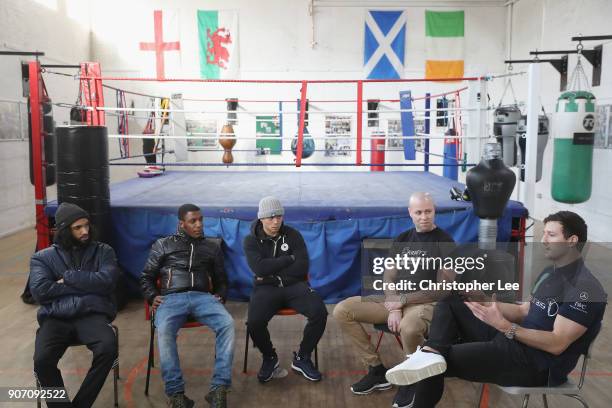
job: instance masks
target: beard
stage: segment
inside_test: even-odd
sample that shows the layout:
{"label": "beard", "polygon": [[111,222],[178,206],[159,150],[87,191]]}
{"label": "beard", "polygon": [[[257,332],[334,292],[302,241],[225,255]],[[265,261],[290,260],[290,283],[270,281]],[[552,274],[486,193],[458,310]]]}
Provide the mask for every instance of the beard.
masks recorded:
{"label": "beard", "polygon": [[89,235],[88,234],[87,239],[83,240],[72,237],[72,242],[74,247],[81,248],[85,247],[89,245],[92,239],[91,240],[91,235]]}

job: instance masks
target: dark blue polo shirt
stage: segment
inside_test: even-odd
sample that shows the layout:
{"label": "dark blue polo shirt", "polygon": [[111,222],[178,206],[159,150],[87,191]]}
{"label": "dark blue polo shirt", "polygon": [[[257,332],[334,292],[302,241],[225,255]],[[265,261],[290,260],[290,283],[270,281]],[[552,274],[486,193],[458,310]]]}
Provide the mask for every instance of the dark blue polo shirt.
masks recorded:
{"label": "dark blue polo shirt", "polygon": [[600,283],[585,266],[582,258],[563,267],[556,268],[553,266],[546,268],[538,278],[532,292],[529,312],[521,324],[524,328],[547,331],[552,331],[556,317],[560,315],[587,328],[586,332],[558,356],[526,346],[526,351],[534,360],[537,367],[543,370],[549,370],[549,385],[558,385],[567,381],[567,374],[575,367],[580,355],[586,352],[588,347],[599,331],[607,303],[607,295]]}

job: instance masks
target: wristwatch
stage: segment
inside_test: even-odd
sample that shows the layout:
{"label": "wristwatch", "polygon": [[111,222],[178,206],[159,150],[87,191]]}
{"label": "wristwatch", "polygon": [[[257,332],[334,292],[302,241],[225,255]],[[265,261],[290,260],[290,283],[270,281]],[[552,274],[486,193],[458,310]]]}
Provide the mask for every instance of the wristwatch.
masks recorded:
{"label": "wristwatch", "polygon": [[508,331],[504,333],[505,337],[508,339],[513,340],[516,334],[516,329],[517,331],[518,325],[515,323],[513,323]]}

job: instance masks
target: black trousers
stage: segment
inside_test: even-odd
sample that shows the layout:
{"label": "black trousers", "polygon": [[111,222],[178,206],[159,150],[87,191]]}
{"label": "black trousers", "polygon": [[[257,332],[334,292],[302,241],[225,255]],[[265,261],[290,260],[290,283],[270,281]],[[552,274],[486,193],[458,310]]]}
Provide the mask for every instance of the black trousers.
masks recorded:
{"label": "black trousers", "polygon": [[247,328],[254,343],[264,356],[270,356],[275,354],[267,325],[279,309],[290,308],[307,317],[308,321],[304,329],[303,338],[300,345],[299,354],[303,356],[310,356],[325,330],[328,313],[324,303],[319,295],[305,282],[301,282],[285,287],[277,287],[266,285],[256,286],[252,293],[248,311]]}
{"label": "black trousers", "polygon": [[147,139],[142,139],[143,143],[143,154],[145,155],[145,159],[147,164],[155,164],[156,162],[156,154],[154,153],[155,145],[156,144],[155,139],[151,138],[145,138]]}
{"label": "black trousers", "polygon": [[39,382],[42,387],[64,387],[64,383],[57,364],[69,346],[76,345],[85,345],[93,354],[92,364],[79,390],[73,399],[72,404],[61,402],[47,402],[48,408],[88,408],[92,406],[98,395],[117,357],[117,344],[114,332],[107,317],[100,314],[94,314],[89,316],[67,320],[48,318],[44,320],[36,335],[34,358],[34,370]]}
{"label": "black trousers", "polygon": [[415,384],[415,408],[433,408],[441,399],[444,389],[444,377],[455,377],[474,382],[492,383],[504,386],[542,386],[548,383],[548,370],[540,371],[525,352],[527,346],[515,340],[509,340],[500,332],[476,318],[458,295],[452,295],[436,304],[428,338],[424,345],[437,350],[445,357],[447,364],[447,371],[443,374],[428,378]]}

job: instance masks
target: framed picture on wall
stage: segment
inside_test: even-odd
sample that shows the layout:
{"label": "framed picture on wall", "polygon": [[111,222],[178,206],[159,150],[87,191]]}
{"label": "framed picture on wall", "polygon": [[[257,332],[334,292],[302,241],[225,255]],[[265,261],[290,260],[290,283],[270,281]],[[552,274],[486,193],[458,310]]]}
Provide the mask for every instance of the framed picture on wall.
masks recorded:
{"label": "framed picture on wall", "polygon": [[[282,143],[279,124],[279,118],[277,114],[272,116],[256,116],[256,155],[281,155]],[[272,138],[278,138],[278,140],[270,139]]]}
{"label": "framed picture on wall", "polygon": [[187,136],[203,136],[203,139],[191,138],[187,139],[187,147],[189,151],[214,150],[219,150],[218,143],[217,120],[213,119],[202,120],[186,119],[185,124]]}
{"label": "framed picture on wall", "polygon": [[351,116],[345,116],[327,115],[325,118],[325,156],[351,156]]}
{"label": "framed picture on wall", "polygon": [[392,150],[403,150],[403,140],[399,138],[402,136],[401,119],[389,119],[387,122],[387,133],[388,137],[387,142],[387,149]]}

